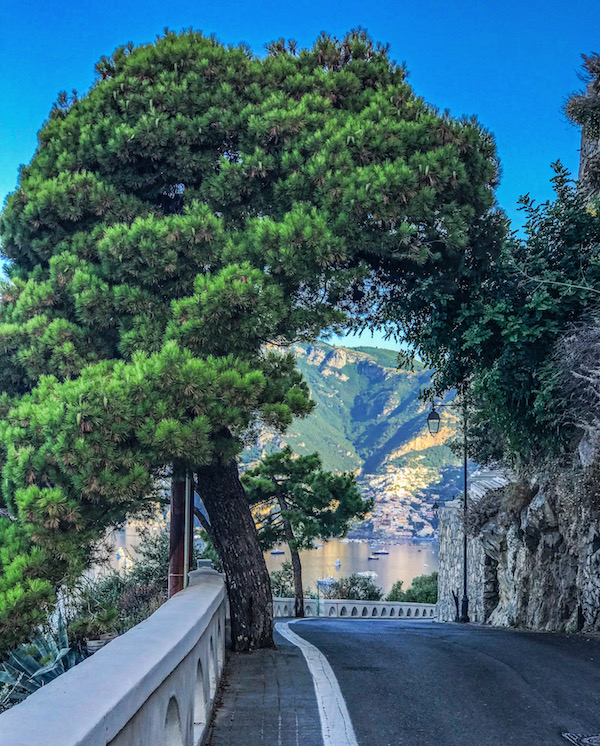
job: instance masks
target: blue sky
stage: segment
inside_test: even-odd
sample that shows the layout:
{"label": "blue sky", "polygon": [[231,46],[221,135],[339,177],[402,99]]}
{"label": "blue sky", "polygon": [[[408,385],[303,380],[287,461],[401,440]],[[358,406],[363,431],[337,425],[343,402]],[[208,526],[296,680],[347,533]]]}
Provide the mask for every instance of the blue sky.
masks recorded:
{"label": "blue sky", "polygon": [[[246,2],[232,0],[187,2],[182,0],[133,2],[65,0],[53,3],[27,0],[17,3],[4,2],[0,34],[0,201],[16,187],[18,165],[30,161],[36,146],[36,135],[60,89],[86,91],[94,80],[94,63],[121,43],[152,41],[166,26],[173,30],[192,27],[215,35],[225,43],[246,42],[259,55],[267,41],[284,36],[309,46],[322,29],[339,36],[360,24],[377,40],[390,43],[392,58],[407,63],[413,88],[426,100],[456,116],[475,114],[495,135],[503,172],[497,200],[517,227],[522,220],[516,206],[519,195],[528,192],[539,201],[550,197],[550,163],[558,158],[575,173],[578,165],[579,132],[565,120],[561,107],[567,95],[582,85],[577,76],[581,53],[600,52],[600,4],[591,0],[503,0],[410,0],[393,2],[389,0],[313,0]],[[371,343],[382,343],[377,335]]]}

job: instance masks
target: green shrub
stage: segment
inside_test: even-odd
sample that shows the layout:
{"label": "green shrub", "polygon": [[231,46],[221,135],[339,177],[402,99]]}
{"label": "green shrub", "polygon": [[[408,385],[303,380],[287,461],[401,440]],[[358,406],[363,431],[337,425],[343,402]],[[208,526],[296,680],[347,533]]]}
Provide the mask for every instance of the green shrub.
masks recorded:
{"label": "green shrub", "polygon": [[290,598],[294,597],[293,573],[291,561],[285,560],[282,564],[281,569],[270,572],[271,589],[274,597]]}
{"label": "green shrub", "polygon": [[399,580],[394,583],[394,584],[386,597],[386,600],[392,602],[400,602],[404,601],[404,597],[405,593],[402,589],[403,581]]}
{"label": "green shrub", "polygon": [[414,578],[409,588],[405,591],[402,590],[402,581],[397,581],[393,586],[386,598],[387,601],[415,603],[426,603],[433,604],[437,603],[438,587],[438,572],[429,573]]}
{"label": "green shrub", "polygon": [[327,599],[343,599],[365,601],[378,601],[382,599],[383,595],[382,589],[376,585],[370,577],[365,577],[358,574],[353,574],[335,581],[328,587],[324,594]]}
{"label": "green shrub", "polygon": [[[114,571],[93,579],[83,578],[69,596],[67,603],[69,623],[68,627],[71,638],[83,649],[87,640],[97,638],[100,634],[122,633],[143,621],[155,611],[167,600],[169,554],[169,532],[165,526],[158,531],[150,530],[143,532],[137,550],[137,558],[131,570],[127,572]],[[194,544],[193,565],[201,558],[218,559],[215,551],[205,534],[203,540]]]}
{"label": "green shrub", "polygon": [[100,607],[100,608],[86,616],[79,617],[71,622],[68,627],[68,633],[71,638],[82,650],[87,640],[99,638],[102,634],[112,634],[118,632],[117,609],[113,606]]}

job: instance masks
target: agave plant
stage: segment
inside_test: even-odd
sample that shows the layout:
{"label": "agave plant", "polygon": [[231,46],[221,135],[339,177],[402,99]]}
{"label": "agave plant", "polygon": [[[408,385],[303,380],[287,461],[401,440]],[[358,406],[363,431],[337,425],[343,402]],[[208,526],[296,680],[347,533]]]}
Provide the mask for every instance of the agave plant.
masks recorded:
{"label": "agave plant", "polygon": [[19,703],[32,693],[83,660],[85,656],[70,645],[62,615],[57,614],[52,628],[46,632],[39,632],[31,641],[30,645],[24,645],[11,652],[8,657],[0,666],[0,709]]}

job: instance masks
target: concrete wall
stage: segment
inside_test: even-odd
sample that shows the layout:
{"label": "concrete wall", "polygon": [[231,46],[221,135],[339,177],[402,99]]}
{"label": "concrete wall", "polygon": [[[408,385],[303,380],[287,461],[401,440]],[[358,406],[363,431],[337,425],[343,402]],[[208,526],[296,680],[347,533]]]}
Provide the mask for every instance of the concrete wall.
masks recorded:
{"label": "concrete wall", "polygon": [[213,570],[201,569],[190,574],[190,586],[173,597],[148,619],[107,645],[94,655],[32,695],[26,700],[0,716],[0,745],[5,746],[162,746],[198,746],[204,739],[224,661],[225,608],[226,600],[223,577]]}
{"label": "concrete wall", "polygon": [[[305,599],[305,617],[319,616],[324,617],[378,618],[433,619],[436,615],[436,605],[432,604],[408,603],[401,602],[341,600],[320,600],[317,608],[317,599]],[[274,614],[275,618],[294,616],[294,598],[274,598]]]}

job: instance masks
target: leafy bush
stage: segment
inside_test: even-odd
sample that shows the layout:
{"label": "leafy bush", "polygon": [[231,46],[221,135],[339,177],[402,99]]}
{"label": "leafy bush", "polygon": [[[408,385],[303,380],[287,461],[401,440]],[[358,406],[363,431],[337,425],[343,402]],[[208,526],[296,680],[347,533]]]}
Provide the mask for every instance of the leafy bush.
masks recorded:
{"label": "leafy bush", "polygon": [[[131,570],[125,573],[114,571],[94,579],[83,578],[67,601],[69,624],[68,628],[72,639],[82,648],[86,641],[107,633],[123,633],[148,617],[167,600],[169,553],[169,532],[165,526],[158,531],[147,531],[143,533],[137,550],[138,556]],[[205,538],[203,544],[195,543],[193,561],[203,558],[215,559],[217,554]]]}
{"label": "leafy bush", "polygon": [[327,599],[343,599],[365,601],[378,601],[382,599],[383,595],[382,589],[376,585],[370,577],[365,577],[358,574],[351,575],[337,580],[328,587],[324,594]]}
{"label": "leafy bush", "polygon": [[99,638],[102,634],[112,634],[118,632],[117,609],[113,606],[101,606],[100,604],[98,609],[88,615],[76,619],[69,624],[68,631],[70,637],[83,651],[86,640]]}
{"label": "leafy bush", "polygon": [[64,621],[61,615],[57,613],[54,623],[46,630],[37,634],[28,645],[23,645],[8,654],[7,658],[0,666],[0,711],[20,702],[39,688],[57,677],[83,660],[86,656],[70,645]]}
{"label": "leafy bush", "polygon": [[437,603],[438,589],[438,573],[434,572],[430,574],[425,574],[414,578],[409,588],[405,591],[402,590],[402,581],[397,581],[393,586],[385,600],[389,601],[415,603],[426,603],[433,604]]}
{"label": "leafy bush", "polygon": [[289,560],[285,560],[282,564],[281,569],[273,571],[270,574],[271,588],[273,596],[276,597],[290,598],[294,596],[293,572],[291,563]]}
{"label": "leafy bush", "polygon": [[400,602],[404,601],[404,596],[405,592],[402,590],[403,582],[402,580],[397,580],[393,585],[390,591],[386,597],[386,600],[392,602]]}

